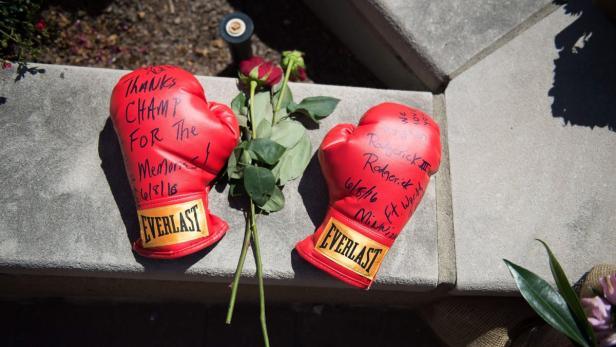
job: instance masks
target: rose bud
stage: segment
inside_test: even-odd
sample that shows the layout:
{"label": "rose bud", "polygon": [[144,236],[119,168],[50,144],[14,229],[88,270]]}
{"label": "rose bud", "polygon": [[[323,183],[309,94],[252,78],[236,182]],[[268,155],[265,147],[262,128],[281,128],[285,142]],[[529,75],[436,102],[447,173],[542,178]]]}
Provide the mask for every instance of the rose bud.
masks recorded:
{"label": "rose bud", "polygon": [[307,80],[307,76],[306,71],[304,68],[298,67],[292,71],[290,76],[290,80],[295,82],[299,82]]}
{"label": "rose bud", "polygon": [[295,50],[293,51],[284,51],[282,54],[282,66],[286,71],[290,66],[290,74],[289,78],[293,81],[303,81],[307,79],[307,76],[305,68],[305,63],[303,57],[304,53],[300,51]]}
{"label": "rose bud", "polygon": [[44,20],[42,18],[38,20],[38,21],[35,25],[35,29],[39,31],[40,32],[42,32],[46,27],[47,26]]}
{"label": "rose bud", "polygon": [[251,81],[256,81],[261,86],[267,86],[271,87],[276,84],[281,80],[283,73],[282,69],[277,65],[258,56],[255,56],[251,58],[243,61],[239,64],[240,75],[239,77],[242,82],[247,84]]}

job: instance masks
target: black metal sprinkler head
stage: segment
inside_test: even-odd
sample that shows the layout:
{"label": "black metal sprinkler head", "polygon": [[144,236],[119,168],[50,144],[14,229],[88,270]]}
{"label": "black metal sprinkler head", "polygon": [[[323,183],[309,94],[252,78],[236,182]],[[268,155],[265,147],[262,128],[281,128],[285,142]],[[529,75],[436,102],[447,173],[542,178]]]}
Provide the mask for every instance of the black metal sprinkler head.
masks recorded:
{"label": "black metal sprinkler head", "polygon": [[254,31],[254,24],[251,18],[242,12],[235,12],[224,16],[219,25],[219,33],[222,38],[230,47],[234,64],[239,64],[240,61],[250,58],[252,55],[251,38]]}

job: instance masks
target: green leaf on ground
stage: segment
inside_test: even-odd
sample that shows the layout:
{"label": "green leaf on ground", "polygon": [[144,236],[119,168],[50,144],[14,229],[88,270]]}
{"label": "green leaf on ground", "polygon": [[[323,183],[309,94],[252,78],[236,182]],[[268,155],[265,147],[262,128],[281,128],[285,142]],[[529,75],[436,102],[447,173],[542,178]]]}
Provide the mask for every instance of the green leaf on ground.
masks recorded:
{"label": "green leaf on ground", "polygon": [[590,347],[584,338],[568,308],[567,304],[560,294],[544,280],[537,275],[530,271],[505,259],[503,259],[507,266],[519,289],[521,294],[538,315],[554,328],[570,338],[581,346]]}
{"label": "green leaf on ground", "polygon": [[275,186],[275,179],[270,170],[252,165],[245,168],[244,173],[244,187],[247,193],[258,206],[263,206],[269,200],[273,193]]}
{"label": "green leaf on ground", "polygon": [[546,243],[539,239],[535,239],[543,245],[548,254],[550,267],[554,280],[561,295],[563,297],[575,319],[576,323],[589,343],[593,346],[596,344],[593,330],[587,319],[580,301],[579,298],[571,286],[569,281],[564,271],[553,253]]}
{"label": "green leaf on ground", "polygon": [[272,172],[277,179],[280,185],[282,185],[301,176],[310,162],[312,151],[310,140],[305,132],[297,144],[292,148],[286,151],[281,157],[278,163],[272,170]]}
{"label": "green leaf on ground", "polygon": [[248,149],[253,152],[257,155],[259,159],[270,165],[274,165],[284,153],[286,149],[281,145],[269,139],[254,139],[250,141]]}
{"label": "green leaf on ground", "polygon": [[340,100],[335,98],[323,96],[318,96],[316,97],[309,97],[304,99],[298,104],[291,102],[287,107],[290,113],[299,113],[307,116],[316,122],[328,116],[333,112]]}

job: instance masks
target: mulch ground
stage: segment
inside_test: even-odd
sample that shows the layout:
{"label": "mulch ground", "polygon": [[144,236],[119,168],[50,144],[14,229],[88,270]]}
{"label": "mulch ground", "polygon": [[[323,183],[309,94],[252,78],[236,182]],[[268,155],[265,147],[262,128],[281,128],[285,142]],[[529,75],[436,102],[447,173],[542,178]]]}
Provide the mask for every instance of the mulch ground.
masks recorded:
{"label": "mulch ground", "polygon": [[52,0],[42,14],[47,23],[51,37],[36,60],[43,63],[64,64],[124,69],[133,69],[143,65],[160,64],[172,64],[180,66],[198,75],[213,75],[235,77],[237,73],[229,49],[218,33],[218,25],[223,15],[240,10],[249,15],[255,23],[255,34],[252,41],[254,54],[278,61],[282,50],[300,49],[306,53],[305,58],[310,79],[317,83],[377,87],[384,87],[312,13],[301,1],[274,0],[270,1],[206,0],[197,1],[179,0],[145,0],[141,1],[119,0],[80,1],[72,0]]}

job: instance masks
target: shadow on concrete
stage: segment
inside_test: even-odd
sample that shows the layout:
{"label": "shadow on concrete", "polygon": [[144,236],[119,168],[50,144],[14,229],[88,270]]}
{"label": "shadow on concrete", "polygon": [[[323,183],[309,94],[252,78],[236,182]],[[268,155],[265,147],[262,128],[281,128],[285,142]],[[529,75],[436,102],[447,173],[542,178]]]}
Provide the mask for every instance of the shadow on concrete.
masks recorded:
{"label": "shadow on concrete", "polygon": [[329,198],[328,197],[328,190],[323,176],[321,172],[319,161],[316,152],[312,157],[299,183],[298,190],[308,214],[315,229],[322,223],[327,211]]}
{"label": "shadow on concrete", "polygon": [[606,15],[588,1],[582,0],[572,0],[563,5],[567,14],[578,17],[574,22],[558,34],[555,38],[555,45],[559,52],[559,56],[554,62],[554,83],[547,95],[553,97],[552,112],[554,117],[563,118],[565,124],[593,127],[606,127],[616,132],[616,25],[610,22]]}
{"label": "shadow on concrete", "polygon": [[[126,229],[127,237],[131,246],[139,237],[139,225],[136,211],[137,211],[133,196],[131,187],[128,180],[119,142],[118,140],[110,118],[107,118],[105,125],[99,136],[98,150],[101,161],[101,166],[106,178]],[[151,259],[143,257],[133,252],[136,261],[143,266],[145,272],[173,272],[182,273],[205,256],[215,247],[217,242],[206,249],[178,259],[167,260]]]}
{"label": "shadow on concrete", "polygon": [[[268,46],[279,52],[286,50],[299,50],[306,53],[305,59],[309,76],[315,83],[358,86],[378,88],[384,88],[383,84],[366,68],[355,59],[350,50],[328,31],[320,21],[305,4],[299,1],[271,0],[265,5],[260,1],[228,0],[233,8],[250,16],[255,25],[255,35]],[[254,51],[255,56],[264,52]],[[232,77],[236,77],[234,71]]]}
{"label": "shadow on concrete", "polygon": [[24,62],[19,62],[18,65],[16,72],[16,76],[14,81],[17,82],[25,78],[27,74],[34,75],[38,74],[39,73],[45,73],[46,71],[45,69],[36,67],[37,66],[29,66],[28,63]]}

